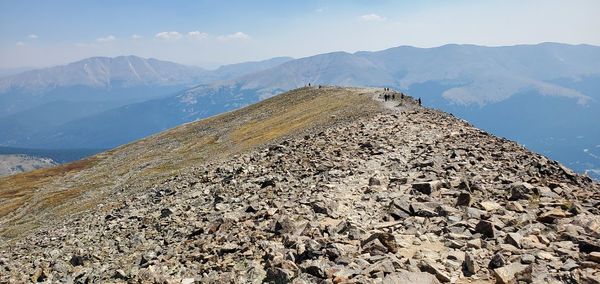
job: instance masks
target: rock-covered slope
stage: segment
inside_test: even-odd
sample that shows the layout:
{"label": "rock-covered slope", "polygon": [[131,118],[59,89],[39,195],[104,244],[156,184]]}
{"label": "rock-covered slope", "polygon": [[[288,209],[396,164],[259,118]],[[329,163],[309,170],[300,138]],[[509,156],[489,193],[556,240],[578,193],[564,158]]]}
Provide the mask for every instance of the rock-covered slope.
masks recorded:
{"label": "rock-covered slope", "polygon": [[[101,189],[111,192],[110,199],[102,199],[92,213],[67,216],[55,225],[44,227],[28,235],[3,232],[6,242],[0,249],[0,276],[3,281],[96,282],[220,283],[388,283],[489,282],[584,283],[598,281],[600,264],[599,185],[542,156],[530,152],[513,142],[492,136],[444,113],[418,107],[409,97],[377,105],[370,98],[380,98],[382,92],[374,89],[303,89],[265,101],[260,104],[205,121],[190,124],[118,149],[104,157],[95,157],[110,165],[118,155],[130,155],[136,147],[148,150],[160,145],[162,159],[147,159],[150,164],[169,159],[177,170],[160,175],[142,185],[133,181],[149,172],[133,172],[129,180],[88,191],[83,197]],[[198,138],[199,147],[175,159],[185,141],[173,142],[184,133],[206,133],[217,120],[224,128],[216,140],[222,144],[205,144]],[[181,161],[200,153],[222,153],[216,158]],[[266,112],[265,103],[277,109]],[[1,225],[19,223],[13,216],[12,221]]]}
{"label": "rock-covered slope", "polygon": [[209,161],[214,161],[255,147],[294,133],[305,131],[309,128],[325,127],[340,120],[349,119],[356,116],[371,115],[378,108],[376,103],[361,89],[330,88],[318,90],[302,88],[242,109],[184,125],[115,149],[79,161],[50,168],[4,178],[0,178],[0,238],[13,238],[45,224],[47,219],[54,219],[91,208],[120,192],[134,193],[138,190],[145,190],[154,183],[183,169]]}

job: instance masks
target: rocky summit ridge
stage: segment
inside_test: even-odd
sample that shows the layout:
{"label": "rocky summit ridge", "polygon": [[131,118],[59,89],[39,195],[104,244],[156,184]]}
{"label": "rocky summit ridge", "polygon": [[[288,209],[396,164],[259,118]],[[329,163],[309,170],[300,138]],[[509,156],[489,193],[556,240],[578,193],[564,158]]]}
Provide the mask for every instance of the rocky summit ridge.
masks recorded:
{"label": "rocky summit ridge", "polygon": [[[15,195],[0,199],[0,205],[12,204],[15,208],[0,216],[1,235],[5,240],[0,246],[0,282],[131,283],[350,283],[600,283],[600,185],[513,142],[490,135],[449,114],[420,107],[412,97],[378,89],[324,87],[295,90],[250,107],[203,121],[195,122],[95,157],[95,162],[77,167],[76,172],[50,173],[44,182],[32,185],[30,202],[39,201],[59,180],[77,188],[90,171],[103,172],[135,155],[153,151],[161,144],[162,157],[144,156],[150,166],[181,152],[166,175],[137,168],[129,179],[110,179],[77,195],[77,203],[67,197],[48,207],[9,203]],[[41,207],[53,224],[30,221],[24,216],[37,214]],[[77,207],[76,214],[57,214],[67,206],[93,201],[95,206]],[[194,145],[194,140],[176,140],[185,134],[194,136],[202,147],[188,153],[179,150]],[[216,139],[208,144],[199,139],[209,133]],[[226,130],[218,131],[209,124],[220,123]],[[383,94],[394,94],[392,101],[382,101]],[[7,184],[24,175],[2,180]],[[0,196],[6,196],[7,189],[0,187]],[[137,159],[132,169],[143,163]]]}

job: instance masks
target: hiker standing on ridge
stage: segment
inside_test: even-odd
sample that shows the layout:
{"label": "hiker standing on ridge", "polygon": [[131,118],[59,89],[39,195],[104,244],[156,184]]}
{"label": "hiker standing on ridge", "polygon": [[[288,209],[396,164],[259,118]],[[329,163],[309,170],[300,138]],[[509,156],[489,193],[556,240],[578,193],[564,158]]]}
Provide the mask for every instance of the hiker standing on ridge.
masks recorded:
{"label": "hiker standing on ridge", "polygon": [[421,106],[422,102],[421,103],[421,98],[418,98],[418,105]]}

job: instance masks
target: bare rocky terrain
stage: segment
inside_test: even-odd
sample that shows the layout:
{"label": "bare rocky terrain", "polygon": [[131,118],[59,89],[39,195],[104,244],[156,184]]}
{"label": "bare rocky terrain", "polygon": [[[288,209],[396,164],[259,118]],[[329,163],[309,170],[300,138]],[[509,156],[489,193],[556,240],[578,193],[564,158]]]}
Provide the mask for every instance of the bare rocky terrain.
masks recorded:
{"label": "bare rocky terrain", "polygon": [[[71,171],[44,174],[45,181],[30,185],[30,202],[39,201],[61,183],[65,190],[85,185],[84,178],[90,179],[107,170],[105,182],[88,184],[84,192],[44,207],[9,202],[19,195],[0,185],[0,238],[0,283],[41,282],[88,283],[422,283],[600,283],[600,185],[513,142],[494,137],[446,113],[419,107],[413,99],[396,93],[393,101],[383,102],[381,89],[302,88],[244,109],[206,120],[189,124],[92,158],[93,162],[71,167]],[[134,155],[141,156],[141,151],[162,153],[127,164],[132,176],[109,179],[109,169],[119,168]],[[166,169],[160,174],[142,169],[168,159],[170,168],[162,164],[154,169]],[[84,202],[94,203],[63,215],[56,213]],[[0,184],[18,184],[25,176],[18,175]],[[199,148],[191,148],[195,139],[179,140],[193,132]],[[209,145],[200,139],[208,135],[216,138]],[[35,222],[25,216],[39,216]]]}
{"label": "bare rocky terrain", "polygon": [[42,168],[51,167],[57,165],[52,159],[48,158],[32,157],[34,156],[15,154],[9,154],[7,155],[0,155],[0,176],[5,176],[29,171]]}

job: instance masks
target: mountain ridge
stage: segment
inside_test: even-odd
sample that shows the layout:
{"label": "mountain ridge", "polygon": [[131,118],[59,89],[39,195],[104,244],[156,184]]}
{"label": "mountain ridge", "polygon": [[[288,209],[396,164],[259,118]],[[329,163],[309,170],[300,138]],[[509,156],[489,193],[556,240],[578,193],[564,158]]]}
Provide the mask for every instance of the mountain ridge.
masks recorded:
{"label": "mountain ridge", "polygon": [[211,283],[222,282],[310,282],[402,283],[415,278],[427,283],[452,282],[512,283],[518,279],[529,282],[590,281],[598,277],[599,230],[597,204],[600,200],[600,185],[511,141],[492,136],[449,114],[421,107],[414,98],[376,88],[324,87],[300,88],[233,112],[186,124],[78,162],[0,179],[0,236],[5,239],[0,246],[0,278],[6,281],[106,281]]}

